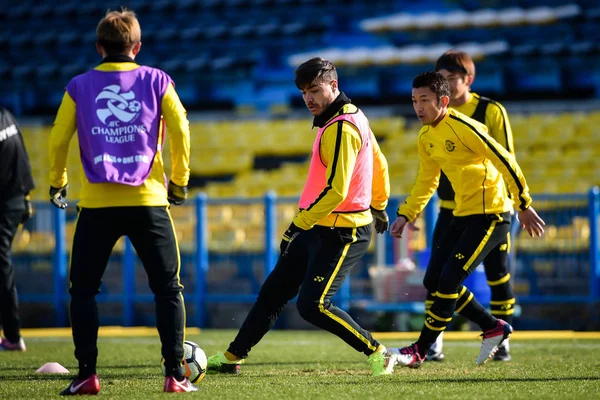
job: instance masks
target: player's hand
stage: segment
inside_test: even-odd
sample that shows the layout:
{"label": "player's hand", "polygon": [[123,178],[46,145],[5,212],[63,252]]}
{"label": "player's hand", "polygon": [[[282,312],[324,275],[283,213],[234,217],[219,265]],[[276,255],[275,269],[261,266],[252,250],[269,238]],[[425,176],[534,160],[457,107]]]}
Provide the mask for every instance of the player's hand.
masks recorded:
{"label": "player's hand", "polygon": [[390,232],[390,234],[394,237],[398,238],[402,238],[402,234],[404,230],[404,229],[408,222],[407,218],[403,216],[399,216],[394,222],[391,227]]}
{"label": "player's hand", "polygon": [[518,218],[522,228],[526,230],[531,238],[536,236],[540,237],[544,234],[544,230],[545,222],[541,219],[533,208],[529,206],[529,208],[523,211],[519,211]]}
{"label": "player's hand", "polygon": [[175,184],[171,181],[169,181],[168,188],[168,199],[169,203],[177,206],[183,204],[187,198],[188,190],[187,186],[179,186]]}
{"label": "player's hand", "polygon": [[371,208],[371,212],[374,218],[375,225],[375,229],[377,233],[381,234],[387,231],[389,226],[389,218],[385,210],[377,210],[373,208]]}
{"label": "player's hand", "polygon": [[416,221],[414,221],[406,224],[406,227],[411,231],[420,231],[420,227],[416,225]]}
{"label": "player's hand", "polygon": [[280,245],[280,256],[287,256],[289,250],[292,243],[296,238],[303,230],[297,226],[292,222],[288,228],[284,233]]}
{"label": "player's hand", "polygon": [[31,201],[31,197],[28,193],[25,197],[24,201],[25,209],[22,216],[21,220],[21,224],[25,224],[32,217],[33,213],[33,209]]}
{"label": "player's hand", "polygon": [[60,188],[56,188],[51,185],[49,192],[50,198],[50,202],[56,207],[60,209],[65,209],[67,206],[66,198],[68,189],[68,184],[67,184]]}

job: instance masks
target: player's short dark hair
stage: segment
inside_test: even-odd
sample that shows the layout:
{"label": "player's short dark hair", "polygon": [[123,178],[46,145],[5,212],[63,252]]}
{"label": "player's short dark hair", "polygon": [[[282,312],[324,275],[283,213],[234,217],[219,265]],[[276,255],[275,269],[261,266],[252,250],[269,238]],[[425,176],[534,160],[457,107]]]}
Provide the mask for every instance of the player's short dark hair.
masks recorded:
{"label": "player's short dark hair", "polygon": [[435,66],[435,71],[439,71],[445,69],[450,72],[457,73],[464,75],[468,75],[475,76],[475,66],[471,56],[465,52],[452,49],[446,52],[437,59]]}
{"label": "player's short dark hair", "polygon": [[422,73],[418,75],[413,79],[412,88],[430,87],[428,88],[435,93],[438,99],[444,96],[450,96],[450,86],[447,80],[439,72],[435,71],[427,71],[429,72]]}
{"label": "player's short dark hair", "polygon": [[319,57],[315,57],[305,62],[296,68],[295,73],[295,83],[298,89],[302,89],[308,86],[312,86],[314,84],[319,84],[323,82],[328,82],[338,79],[336,68],[332,62]]}
{"label": "player's short dark hair", "polygon": [[135,13],[136,12],[123,8],[119,11],[107,11],[106,15],[101,19],[97,26],[96,32],[97,38],[97,42],[106,52],[110,56],[125,54],[130,51],[135,44],[141,41],[141,30],[140,25]]}

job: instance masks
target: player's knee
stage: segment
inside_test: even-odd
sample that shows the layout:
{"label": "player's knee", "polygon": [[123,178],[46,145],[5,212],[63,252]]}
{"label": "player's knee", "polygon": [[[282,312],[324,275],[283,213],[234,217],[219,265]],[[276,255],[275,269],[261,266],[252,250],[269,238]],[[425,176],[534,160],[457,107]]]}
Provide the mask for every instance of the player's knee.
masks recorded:
{"label": "player's knee", "polygon": [[314,300],[308,299],[304,299],[299,296],[297,303],[297,308],[299,313],[302,318],[309,322],[310,322],[316,318],[320,315],[320,311],[319,302]]}
{"label": "player's knee", "polygon": [[423,284],[429,293],[434,293],[437,291],[438,287],[438,280],[434,277],[428,274],[426,274],[423,280]]}
{"label": "player's knee", "polygon": [[179,283],[178,281],[173,281],[169,282],[166,282],[155,284],[150,285],[151,290],[155,296],[160,297],[173,297],[178,296],[180,292],[182,292],[183,287]]}
{"label": "player's knee", "polygon": [[96,294],[100,293],[100,289],[92,287],[88,285],[77,284],[72,282],[69,289],[69,293],[72,298],[91,297],[95,296]]}

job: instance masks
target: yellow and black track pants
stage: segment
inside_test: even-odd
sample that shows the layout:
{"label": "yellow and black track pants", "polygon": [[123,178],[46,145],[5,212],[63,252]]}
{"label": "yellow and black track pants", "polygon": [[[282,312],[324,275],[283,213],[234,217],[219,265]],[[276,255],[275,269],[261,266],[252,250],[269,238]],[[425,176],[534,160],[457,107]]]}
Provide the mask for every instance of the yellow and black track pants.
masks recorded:
{"label": "yellow and black track pants", "polygon": [[98,319],[98,309],[95,297],[100,290],[103,275],[113,248],[120,237],[128,236],[144,266],[156,304],[156,322],[162,345],[162,355],[165,360],[166,374],[177,377],[183,374],[185,309],[180,280],[180,255],[174,226],[167,206],[138,206],[130,207],[80,208],[76,223],[70,265],[70,291],[71,299],[69,308],[75,349],[75,355],[79,363],[79,377],[83,379],[95,373],[98,353],[97,342],[99,324]]}
{"label": "yellow and black track pants", "polygon": [[[483,261],[488,284],[491,290],[491,297],[490,308],[492,313],[496,318],[500,318],[511,324],[513,319],[514,308],[516,303],[511,282],[511,278],[509,266],[509,255],[511,248],[511,239],[509,232],[485,257]],[[440,208],[437,220],[434,229],[432,241],[432,249],[434,249],[444,234],[448,229],[453,218],[452,209]],[[426,310],[429,310],[433,302],[435,292],[432,293],[428,291],[426,302]],[[459,298],[459,303],[467,301],[469,297],[468,293],[465,297]],[[461,304],[457,304],[457,314],[461,311]],[[514,216],[511,220],[515,221]]]}
{"label": "yellow and black track pants", "polygon": [[297,307],[300,314],[305,320],[318,327],[335,334],[359,352],[370,355],[379,347],[379,343],[372,337],[371,333],[361,327],[343,310],[335,306],[331,300],[353,267],[367,251],[370,242],[372,230],[371,225],[354,228],[336,228],[317,226],[296,236],[287,248],[285,255],[280,256],[275,268],[267,278],[261,289],[257,300],[245,320],[236,337],[227,350],[240,358],[246,358],[251,350],[272,327],[284,306],[297,295]]}
{"label": "yellow and black track pants", "polygon": [[419,351],[425,354],[440,333],[446,329],[455,311],[479,325],[484,332],[495,327],[496,319],[486,311],[467,288],[462,285],[464,280],[502,240],[505,240],[510,229],[510,213],[489,215],[476,215],[461,217],[453,217],[448,227],[433,250],[423,283],[430,294],[433,301],[427,311],[423,330],[418,342]]}

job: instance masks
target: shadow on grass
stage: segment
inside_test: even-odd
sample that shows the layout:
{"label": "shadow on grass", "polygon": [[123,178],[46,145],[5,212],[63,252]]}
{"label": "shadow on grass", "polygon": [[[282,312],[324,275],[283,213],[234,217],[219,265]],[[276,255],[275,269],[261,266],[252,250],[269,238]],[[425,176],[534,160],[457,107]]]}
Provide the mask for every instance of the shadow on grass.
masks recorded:
{"label": "shadow on grass", "polygon": [[[99,365],[97,370],[108,369],[129,369],[152,368],[160,368],[160,364],[156,363],[148,364],[124,365]],[[6,367],[0,367],[0,371],[30,371],[33,369],[30,367],[22,367],[8,366]],[[64,367],[70,370],[77,370],[77,366],[73,365],[64,365]]]}
{"label": "shadow on grass", "polygon": [[[459,379],[455,378],[449,379],[438,379],[406,380],[402,380],[402,384],[445,383],[460,383],[469,384],[492,383],[501,383],[512,382],[516,383],[523,382],[548,382],[585,381],[600,381],[600,377],[596,376],[591,376],[589,377],[555,377],[523,378],[502,378],[501,380],[493,378],[469,378]],[[333,385],[339,385],[341,382],[325,382],[321,381],[312,383],[316,385],[328,386]],[[344,381],[342,385],[364,385],[365,381]],[[386,377],[378,377],[373,379],[374,382],[384,383],[387,381],[380,379]],[[396,384],[398,382],[394,380],[388,382]]]}
{"label": "shadow on grass", "polygon": [[[62,381],[69,382],[75,378],[76,374],[45,374],[41,375],[35,374],[27,374],[29,375],[13,376],[0,376],[0,381],[22,381],[26,380],[31,381],[39,380],[44,381],[44,380],[51,381]],[[156,375],[126,374],[113,374],[109,373],[105,374],[100,373],[99,375],[101,382],[110,383],[109,380],[155,380],[163,378],[160,370]]]}
{"label": "shadow on grass", "polygon": [[324,362],[312,361],[301,361],[279,362],[252,362],[248,364],[243,364],[243,367],[254,366],[283,366],[304,365],[314,365],[329,364],[334,363],[335,365],[354,364],[358,363],[355,361],[333,361],[329,360]]}

